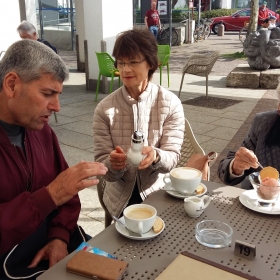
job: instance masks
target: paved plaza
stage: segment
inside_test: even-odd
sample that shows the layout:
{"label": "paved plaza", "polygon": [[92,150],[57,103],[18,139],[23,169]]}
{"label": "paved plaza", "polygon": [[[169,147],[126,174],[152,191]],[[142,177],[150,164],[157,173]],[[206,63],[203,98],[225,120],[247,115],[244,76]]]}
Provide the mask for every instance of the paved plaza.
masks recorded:
{"label": "paved plaza", "polygon": [[[230,88],[225,87],[227,74],[240,63],[246,63],[246,60],[234,60],[220,57],[217,61],[209,78],[209,96],[237,100],[241,102],[223,109],[215,109],[183,104],[185,116],[190,122],[196,137],[205,152],[216,151],[221,155],[211,168],[211,180],[219,182],[216,173],[219,160],[224,157],[229,149],[236,149],[243,139],[256,112],[276,109],[277,103],[275,90]],[[57,135],[63,152],[67,161],[70,166],[75,164],[82,160],[93,160],[92,118],[97,102],[94,102],[95,92],[86,90],[85,73],[77,72],[75,52],[60,51],[60,55],[64,59],[70,70],[70,78],[64,85],[63,92],[60,97],[61,109],[58,115],[58,122],[56,123],[53,116],[50,123]],[[181,70],[188,57],[192,54],[215,50],[221,53],[233,53],[242,51],[242,45],[239,41],[236,33],[227,33],[222,38],[212,34],[207,41],[192,44],[173,47],[170,62],[170,90],[178,95],[181,78]],[[104,212],[99,202],[97,192],[94,186],[79,193],[82,205],[81,213],[79,219],[79,223],[92,237],[104,229]],[[180,98],[183,102],[196,97],[205,96],[205,78],[186,74]],[[167,88],[167,78],[166,69],[163,69],[163,86]],[[153,82],[159,85],[159,70],[154,75]],[[99,101],[107,95],[99,93]]]}

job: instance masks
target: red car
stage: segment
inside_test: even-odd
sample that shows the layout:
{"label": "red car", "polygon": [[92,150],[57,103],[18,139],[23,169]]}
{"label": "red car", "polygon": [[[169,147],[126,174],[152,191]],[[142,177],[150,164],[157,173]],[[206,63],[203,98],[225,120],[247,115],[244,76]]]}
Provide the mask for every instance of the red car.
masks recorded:
{"label": "red car", "polygon": [[[222,21],[226,31],[238,31],[242,28],[244,27],[244,23],[250,21],[250,16],[251,12],[250,8],[245,8],[241,10],[236,12],[230,16],[225,16],[212,18],[213,22],[210,27],[215,34],[219,33],[218,32],[218,27],[217,25]],[[277,21],[279,21],[279,14],[278,14],[273,11],[269,10],[269,13],[277,18]]]}

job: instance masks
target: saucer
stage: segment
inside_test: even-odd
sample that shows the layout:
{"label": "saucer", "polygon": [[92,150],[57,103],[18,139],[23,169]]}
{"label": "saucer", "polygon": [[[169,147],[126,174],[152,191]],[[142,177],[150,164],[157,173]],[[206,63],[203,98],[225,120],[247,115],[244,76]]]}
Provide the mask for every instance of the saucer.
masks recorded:
{"label": "saucer", "polygon": [[197,194],[193,193],[193,194],[184,195],[180,193],[179,193],[176,191],[172,191],[171,189],[167,190],[166,191],[163,187],[163,191],[164,190],[170,195],[177,198],[183,199],[191,196],[195,196],[199,197],[204,195],[207,191],[207,187],[202,183],[201,182],[199,186],[201,186],[205,189],[204,190],[201,194]]}
{"label": "saucer", "polygon": [[[152,228],[149,232],[142,234],[142,236],[133,236],[129,235],[129,233],[125,228],[118,225],[118,223],[115,223],[115,227],[118,232],[125,237],[130,238],[128,239],[139,240],[145,240],[153,238],[159,235],[164,230],[165,226],[165,224],[163,220],[159,217],[158,217],[163,223],[163,227],[161,231],[157,233],[154,232]],[[124,225],[125,223],[124,217],[121,217],[120,220]]]}
{"label": "saucer", "polygon": [[274,206],[260,206],[258,202],[258,199],[257,194],[255,190],[245,190],[239,197],[239,199],[241,203],[242,204],[246,207],[254,211],[261,213],[273,215],[279,215],[280,213],[280,202],[279,198],[278,200]]}

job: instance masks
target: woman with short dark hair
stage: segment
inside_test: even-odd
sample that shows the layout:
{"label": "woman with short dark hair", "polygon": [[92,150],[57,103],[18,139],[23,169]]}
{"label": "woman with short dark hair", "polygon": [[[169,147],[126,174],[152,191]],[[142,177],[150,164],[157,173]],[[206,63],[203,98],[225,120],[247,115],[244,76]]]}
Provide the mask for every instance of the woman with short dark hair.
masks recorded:
{"label": "woman with short dark hair", "polygon": [[[180,156],[180,151],[183,140],[184,130],[184,114],[181,102],[176,95],[160,86],[156,85],[151,82],[153,74],[158,67],[157,48],[156,40],[148,30],[139,30],[135,29],[124,32],[117,37],[113,51],[113,55],[116,60],[115,64],[119,71],[123,86],[103,99],[97,106],[94,113],[93,127],[95,160],[103,163],[109,168],[105,177],[106,183],[103,200],[110,214],[119,217],[126,206],[132,204],[142,202],[148,194],[159,189],[163,174],[167,173],[176,166]],[[144,158],[137,167],[130,164],[126,155],[131,143],[131,137],[135,130],[144,134],[144,147],[142,153]]]}

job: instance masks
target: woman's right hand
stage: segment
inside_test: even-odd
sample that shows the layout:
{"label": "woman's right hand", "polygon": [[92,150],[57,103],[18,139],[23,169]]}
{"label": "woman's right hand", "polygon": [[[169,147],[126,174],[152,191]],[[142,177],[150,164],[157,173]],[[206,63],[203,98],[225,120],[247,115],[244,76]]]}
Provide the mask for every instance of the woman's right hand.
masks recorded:
{"label": "woman's right hand", "polygon": [[247,170],[251,168],[257,168],[258,166],[258,160],[255,154],[250,150],[244,147],[242,147],[236,152],[234,160],[232,167],[232,170],[235,175],[239,175],[240,174],[245,170]]}
{"label": "woman's right hand", "polygon": [[117,146],[116,145],[116,149],[110,153],[110,159],[111,167],[115,170],[120,170],[125,168],[126,166],[126,160],[127,158],[125,153],[121,147]]}

